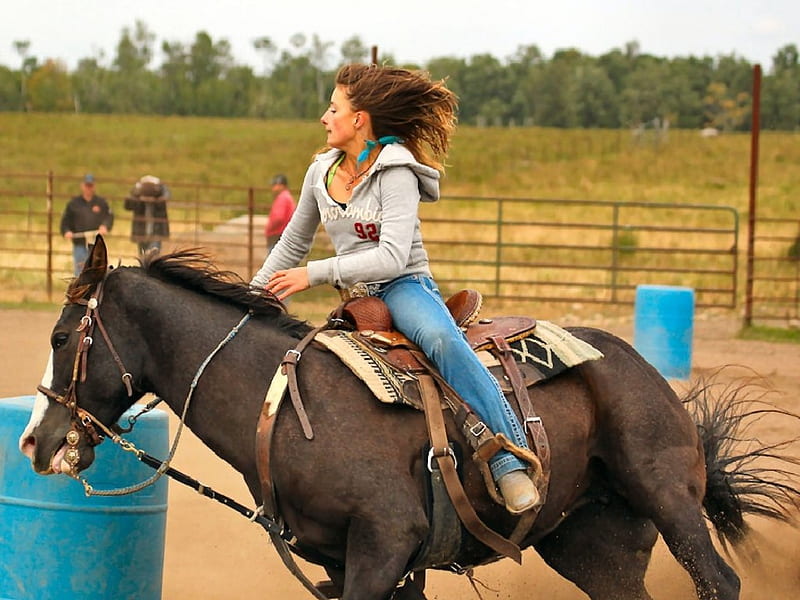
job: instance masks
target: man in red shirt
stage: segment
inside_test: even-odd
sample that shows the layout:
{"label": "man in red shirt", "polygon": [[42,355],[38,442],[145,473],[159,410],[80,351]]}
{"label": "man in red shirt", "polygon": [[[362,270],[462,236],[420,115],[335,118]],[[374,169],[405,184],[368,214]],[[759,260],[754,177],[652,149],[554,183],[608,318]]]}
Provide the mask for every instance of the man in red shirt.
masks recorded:
{"label": "man in red shirt", "polygon": [[295,210],[296,204],[294,199],[288,188],[288,181],[286,176],[282,174],[278,174],[271,180],[271,188],[274,199],[270,211],[267,223],[265,227],[265,233],[268,251],[271,251],[283,232]]}

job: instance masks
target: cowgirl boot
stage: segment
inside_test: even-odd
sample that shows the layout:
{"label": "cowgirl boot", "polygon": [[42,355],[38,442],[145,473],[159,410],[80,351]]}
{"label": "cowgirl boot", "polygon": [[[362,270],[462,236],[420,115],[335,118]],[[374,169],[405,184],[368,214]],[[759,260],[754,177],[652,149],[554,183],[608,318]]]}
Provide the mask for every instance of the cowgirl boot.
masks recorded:
{"label": "cowgirl boot", "polygon": [[497,484],[506,503],[506,507],[509,512],[513,514],[521,514],[535,507],[540,501],[540,495],[538,490],[525,470],[514,470],[502,476],[497,480]]}

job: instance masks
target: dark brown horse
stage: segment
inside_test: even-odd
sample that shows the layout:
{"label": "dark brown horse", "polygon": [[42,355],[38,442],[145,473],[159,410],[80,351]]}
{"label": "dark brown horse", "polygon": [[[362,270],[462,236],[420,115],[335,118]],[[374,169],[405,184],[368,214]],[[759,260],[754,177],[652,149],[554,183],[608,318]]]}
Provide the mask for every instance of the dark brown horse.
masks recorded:
{"label": "dark brown horse", "polygon": [[[748,530],[741,513],[764,507],[737,492],[741,468],[719,455],[719,423],[707,422],[699,429],[667,382],[624,341],[600,329],[576,328],[570,331],[598,348],[605,357],[570,370],[531,389],[531,399],[549,434],[552,452],[552,479],[546,503],[522,547],[534,546],[548,564],[594,599],[648,599],[644,577],[658,533],[692,578],[700,599],[734,600],[739,597],[739,578],[713,547],[703,509],[721,536],[738,543]],[[144,259],[141,267],[108,268],[105,243],[99,237],[83,272],[67,289],[67,302],[51,334],[52,358],[43,384],[61,395],[69,391],[86,312],[101,316],[105,335],[95,328],[93,344],[86,351],[74,390],[78,413],[83,409],[108,426],[116,422],[127,408],[146,393],[158,394],[178,415],[194,390],[185,423],[215,452],[242,474],[257,504],[261,503],[262,489],[254,450],[257,421],[268,384],[287,350],[294,347],[311,326],[287,315],[278,301],[253,293],[244,282],[216,269],[193,250]],[[423,414],[407,408],[377,403],[366,387],[333,355],[312,345],[304,352],[298,368],[299,386],[316,437],[308,442],[288,401],[278,414],[274,432],[272,468],[281,514],[297,540],[295,550],[323,564],[344,600],[425,598],[412,581],[398,588],[430,530],[425,499],[426,464],[422,450],[427,440]],[[46,474],[65,470],[65,439],[75,411],[39,393],[31,422],[19,442],[37,472]],[[512,532],[516,519],[490,499],[477,466],[467,460],[462,466],[464,485],[479,516],[504,536]],[[498,559],[488,548],[467,534],[451,563],[466,567]],[[778,507],[772,516],[782,517],[797,493],[777,484],[756,491]],[[79,427],[77,472],[93,461],[91,432]],[[213,351],[249,310],[253,316],[210,361]],[[448,423],[449,439],[464,442],[453,423]],[[119,374],[130,372],[131,395]]]}

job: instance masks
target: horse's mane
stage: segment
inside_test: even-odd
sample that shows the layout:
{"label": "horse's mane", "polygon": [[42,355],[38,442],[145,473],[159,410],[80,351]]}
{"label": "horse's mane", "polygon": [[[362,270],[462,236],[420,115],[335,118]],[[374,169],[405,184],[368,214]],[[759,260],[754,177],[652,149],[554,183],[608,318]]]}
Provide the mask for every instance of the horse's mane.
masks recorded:
{"label": "horse's mane", "polygon": [[201,249],[191,248],[165,254],[149,253],[138,259],[145,274],[221,300],[250,310],[255,315],[263,315],[269,317],[270,321],[281,330],[299,339],[312,329],[311,325],[288,315],[282,302],[272,294],[252,287],[235,272],[219,269]]}

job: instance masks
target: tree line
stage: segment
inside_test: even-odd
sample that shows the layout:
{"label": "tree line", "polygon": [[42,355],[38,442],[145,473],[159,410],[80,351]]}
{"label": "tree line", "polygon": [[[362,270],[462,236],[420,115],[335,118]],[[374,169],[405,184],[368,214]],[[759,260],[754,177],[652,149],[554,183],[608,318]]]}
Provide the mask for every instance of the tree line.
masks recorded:
{"label": "tree line", "polygon": [[[357,35],[344,42],[339,48],[315,35],[294,34],[288,48],[280,48],[267,36],[252,41],[263,62],[263,70],[236,63],[228,40],[215,40],[205,31],[198,32],[191,43],[164,41],[159,45],[164,58],[160,66],[153,66],[157,36],[140,20],[132,27],[123,28],[109,65],[102,54],[82,59],[71,72],[57,59],[38,59],[26,39],[12,42],[21,62],[18,70],[0,65],[0,110],[240,117],[276,119],[311,119],[319,117],[327,105],[335,72],[340,64],[369,61],[370,50]],[[434,57],[426,63],[401,65],[428,70],[434,78],[447,78],[448,85],[460,98],[459,121],[471,125],[579,128],[663,127],[693,128],[712,127],[722,130],[747,130],[750,124],[753,64],[735,55],[664,58],[641,52],[638,42],[630,42],[599,56],[590,56],[576,49],[561,49],[548,59],[536,45],[520,46],[514,55],[501,59],[485,53],[466,58]],[[796,44],[787,44],[776,51],[762,79],[761,122],[765,129],[800,130],[800,63]],[[392,55],[380,55],[379,63],[398,64]]]}

